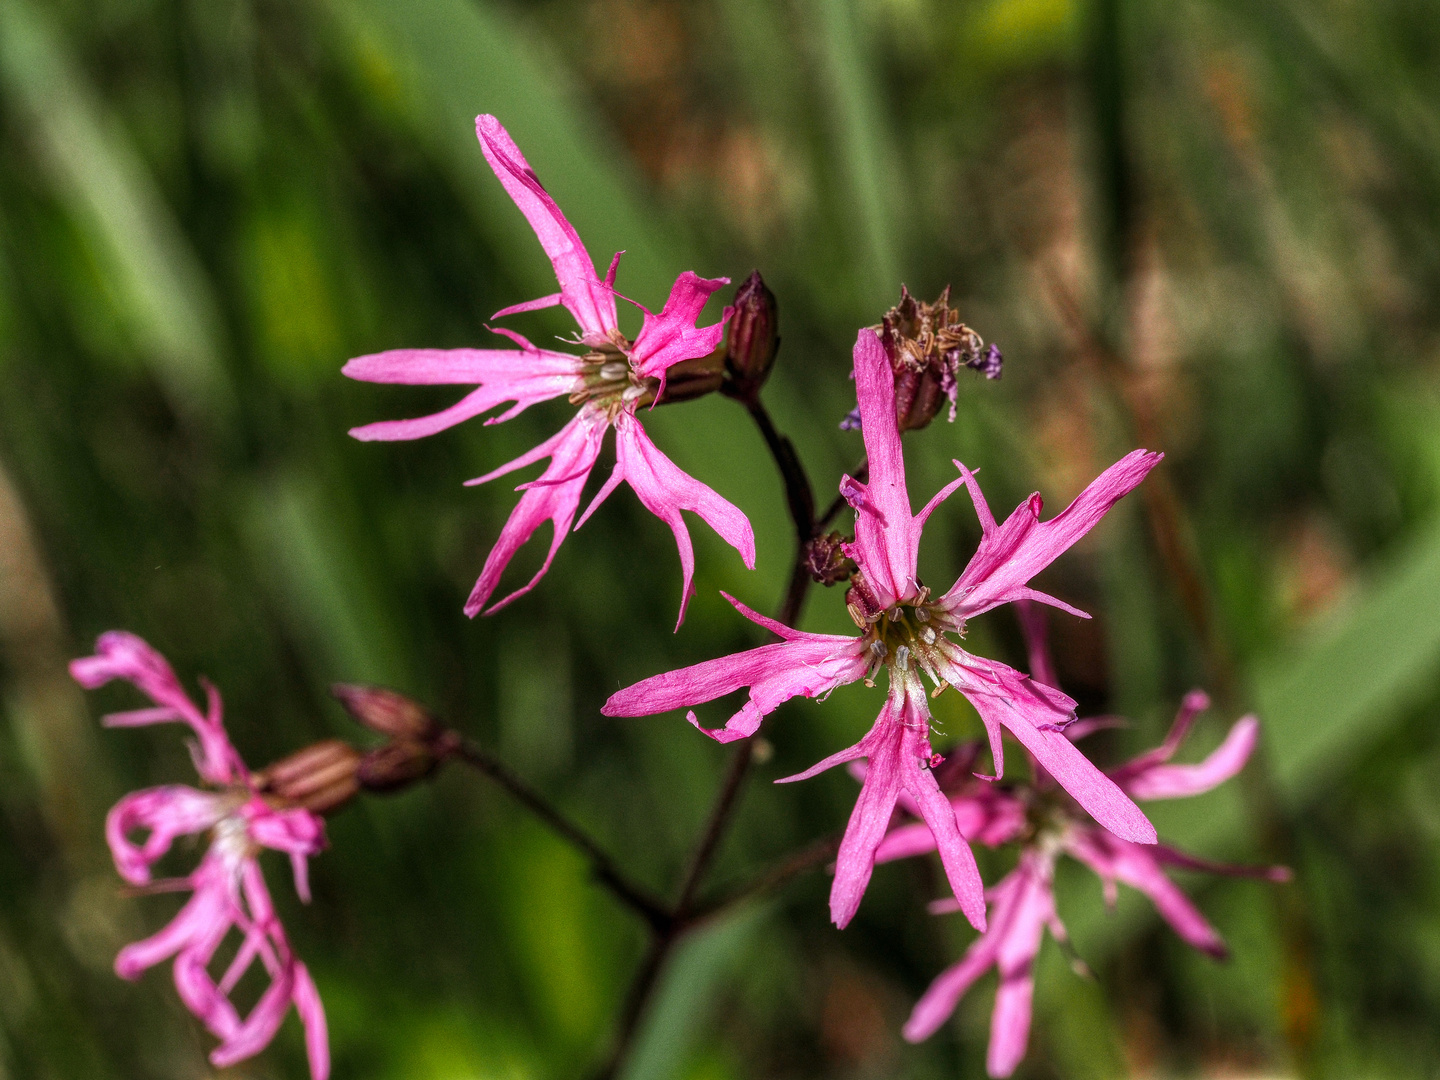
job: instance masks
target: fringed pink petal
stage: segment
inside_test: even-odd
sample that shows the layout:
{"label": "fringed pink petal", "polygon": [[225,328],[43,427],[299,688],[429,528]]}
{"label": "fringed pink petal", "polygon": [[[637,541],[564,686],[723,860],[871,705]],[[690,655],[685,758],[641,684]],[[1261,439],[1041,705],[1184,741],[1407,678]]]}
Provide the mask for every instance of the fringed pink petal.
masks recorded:
{"label": "fringed pink petal", "polygon": [[588,475],[598,457],[608,424],[602,415],[583,409],[559,434],[529,454],[485,477],[482,481],[548,455],[551,461],[538,481],[527,487],[492,549],[463,611],[472,618],[486,606],[510,560],[546,520],[553,524],[551,544],[542,566],[529,583],[492,606],[487,613],[493,613],[534,588],[548,569],[573,522]]}
{"label": "fringed pink petal", "polygon": [[1226,958],[1227,950],[1219,934],[1177,885],[1167,877],[1156,858],[1155,847],[1134,845],[1094,829],[1074,828],[1067,837],[1066,848],[1075,857],[1086,864],[1105,882],[1119,881],[1145,894],[1180,937],[1193,947],[1219,959]]}
{"label": "fringed pink petal", "polygon": [[196,765],[202,779],[215,784],[228,784],[242,779],[248,774],[224,731],[218,692],[206,684],[208,708],[203,713],[185,691],[165,658],[138,636],[124,631],[108,631],[97,638],[95,656],[73,660],[70,665],[71,675],[83,686],[91,690],[115,678],[128,680],[154,701],[158,708],[118,714],[114,726],[135,726],[149,722],[181,721],[189,724],[199,740],[200,750]]}
{"label": "fringed pink petal", "polygon": [[[212,792],[205,792],[181,785],[168,785],[132,793],[122,798],[107,814],[105,829],[107,841],[119,874],[131,884],[141,885],[150,882],[150,867],[168,852],[176,836],[199,834],[215,825],[227,811],[225,798]],[[137,829],[147,829],[150,833],[138,847],[128,837]]]}
{"label": "fringed pink petal", "polygon": [[729,282],[728,278],[704,279],[687,270],[677,278],[664,306],[658,315],[646,312],[641,330],[629,354],[632,367],[641,376],[662,377],[668,368],[679,362],[706,356],[719,347],[724,335],[724,327],[733,310],[727,307],[720,322],[707,327],[697,327],[696,322],[710,296]]}
{"label": "fringed pink petal", "polygon": [[1033,968],[1046,927],[1056,923],[1050,861],[1033,852],[1026,852],[1016,873],[1024,873],[1014,899],[1014,911],[998,941],[995,962],[1000,981],[992,1014],[990,1041],[987,1053],[987,1073],[995,1078],[1010,1077],[1025,1055],[1031,1021],[1034,979]]}
{"label": "fringed pink petal", "polygon": [[912,516],[895,407],[894,377],[890,362],[877,335],[869,329],[860,330],[853,353],[856,390],[869,469],[869,481],[864,486],[847,477],[841,488],[856,511],[855,543],[849,547],[869,585],[877,592],[883,607],[915,594],[918,541],[922,529]]}
{"label": "fringed pink petal", "polygon": [[867,667],[859,638],[795,633],[791,639],[657,675],[617,692],[609,698],[601,710],[605,716],[634,716],[649,715],[711,701],[743,687],[750,687],[749,701],[721,730],[700,729],[723,743],[753,734],[763,717],[794,696],[816,697],[862,677]]}
{"label": "fringed pink petal", "polygon": [[725,499],[681,470],[655,447],[634,415],[622,413],[615,418],[617,469],[634,490],[644,506],[671,527],[682,563],[682,596],[676,630],[683,622],[685,610],[693,590],[694,555],[691,540],[680,511],[693,511],[739,552],[748,569],[755,566],[755,546],[753,532],[746,516]]}
{"label": "fringed pink petal", "polygon": [[940,601],[959,618],[968,618],[1017,598],[1027,582],[1093,528],[1119,499],[1137,486],[1164,455],[1137,449],[1103,472],[1067,508],[1049,522],[1040,522],[1041,499],[1035,494],[1020,505],[1002,525],[996,526],[972,473],[959,462],[955,462],[971,492],[982,526],[982,541],[959,579]]}
{"label": "fringed pink petal", "polygon": [[1152,800],[1187,797],[1207,792],[1235,775],[1244,767],[1258,740],[1258,719],[1252,715],[1247,715],[1236,722],[1221,745],[1202,762],[1191,765],[1156,764],[1129,772],[1117,781],[1135,799]]}
{"label": "fringed pink petal", "polygon": [[581,327],[584,340],[597,345],[618,327],[613,291],[597,278],[592,260],[576,232],[545,189],[508,133],[495,117],[481,114],[476,121],[476,131],[486,158],[498,178],[531,226],[550,260],[561,288],[560,299]]}
{"label": "fringed pink petal", "polygon": [[320,996],[306,965],[296,960],[293,975],[293,1000],[304,1029],[308,1061],[312,1080],[328,1080],[330,1069],[330,1058],[326,1018]]}
{"label": "fringed pink petal", "polygon": [[1074,716],[1074,702],[1058,690],[1039,684],[1004,664],[971,656],[955,647],[946,653],[947,664],[940,669],[942,675],[972,702],[989,729],[1002,724],[1088,813],[1116,835],[1136,843],[1155,843],[1155,828],[1125,792],[1095,766],[1064,735],[1062,729]]}

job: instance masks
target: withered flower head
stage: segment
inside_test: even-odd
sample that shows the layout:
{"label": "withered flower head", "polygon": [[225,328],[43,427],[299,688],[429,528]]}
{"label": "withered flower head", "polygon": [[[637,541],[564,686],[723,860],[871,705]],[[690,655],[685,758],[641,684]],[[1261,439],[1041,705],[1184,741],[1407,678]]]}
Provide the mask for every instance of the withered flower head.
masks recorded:
{"label": "withered flower head", "polygon": [[934,418],[946,398],[949,402],[949,421],[955,419],[958,371],[963,365],[979,372],[991,380],[1000,378],[1004,356],[994,344],[987,348],[979,335],[959,320],[958,312],[949,306],[949,286],[933,304],[917,301],[903,285],[901,299],[873,329],[879,336],[895,374],[897,417],[901,431],[923,428]]}
{"label": "withered flower head", "polygon": [[847,581],[856,570],[856,564],[844,553],[843,546],[851,541],[836,530],[808,541],[806,548],[806,565],[814,581],[828,587]]}

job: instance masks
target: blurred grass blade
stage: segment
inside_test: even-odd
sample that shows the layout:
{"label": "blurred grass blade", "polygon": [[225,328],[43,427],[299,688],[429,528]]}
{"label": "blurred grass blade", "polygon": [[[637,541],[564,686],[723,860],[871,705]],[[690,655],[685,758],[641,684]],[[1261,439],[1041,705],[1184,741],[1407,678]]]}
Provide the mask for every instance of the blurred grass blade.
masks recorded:
{"label": "blurred grass blade", "polygon": [[692,933],[673,953],[640,1033],[621,1080],[667,1080],[684,1074],[684,1066],[723,985],[737,961],[745,955],[745,948],[771,911],[770,905],[748,906]]}
{"label": "blurred grass blade", "polygon": [[555,58],[544,55],[513,20],[492,4],[462,0],[360,0],[350,3],[332,2],[328,7],[349,36],[357,64],[376,94],[400,109],[451,170],[458,187],[475,206],[480,226],[527,292],[538,296],[555,290],[553,275],[525,222],[487,166],[474,134],[475,115],[492,112],[506,126],[539,176],[584,239],[593,259],[603,267],[614,250],[626,250],[619,277],[621,290],[652,307],[662,301],[676,275],[687,267],[710,277],[716,272],[699,266],[671,223],[640,195],[637,178],[621,169],[629,154],[620,143],[603,138],[604,125],[567,90],[567,74]]}
{"label": "blurred grass blade", "polygon": [[71,61],[48,14],[25,0],[0,0],[0,84],[27,124],[31,140],[62,196],[100,257],[140,351],[168,393],[175,408],[193,420],[214,424],[234,408],[233,391],[220,360],[219,319],[203,268],[135,150]]}
{"label": "blurred grass blade", "polygon": [[847,183],[854,213],[841,222],[855,231],[853,261],[857,308],[877,317],[898,298],[902,260],[899,206],[889,193],[905,191],[905,184],[898,182],[898,157],[882,130],[882,118],[887,112],[880,102],[872,62],[865,47],[865,38],[850,0],[815,0],[813,21],[821,49],[823,72],[839,149],[839,165]]}

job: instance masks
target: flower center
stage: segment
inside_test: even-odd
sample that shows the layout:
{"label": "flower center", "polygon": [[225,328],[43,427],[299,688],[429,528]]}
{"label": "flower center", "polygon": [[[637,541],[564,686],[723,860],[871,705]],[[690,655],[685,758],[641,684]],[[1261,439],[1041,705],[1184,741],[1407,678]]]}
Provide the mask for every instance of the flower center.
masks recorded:
{"label": "flower center", "polygon": [[922,670],[938,681],[936,670],[944,634],[953,633],[963,636],[966,626],[947,611],[930,602],[928,589],[922,586],[914,600],[895,604],[872,615],[865,615],[859,605],[850,605],[851,616],[864,632],[871,665],[868,677],[873,678],[881,666],[892,666],[899,671]]}
{"label": "flower center", "polygon": [[659,380],[652,377],[642,377],[635,374],[624,350],[629,348],[630,343],[617,335],[618,340],[606,343],[592,350],[582,358],[584,366],[578,387],[571,393],[569,400],[574,405],[591,402],[601,409],[612,414],[625,410],[633,410],[653,402],[659,389]]}

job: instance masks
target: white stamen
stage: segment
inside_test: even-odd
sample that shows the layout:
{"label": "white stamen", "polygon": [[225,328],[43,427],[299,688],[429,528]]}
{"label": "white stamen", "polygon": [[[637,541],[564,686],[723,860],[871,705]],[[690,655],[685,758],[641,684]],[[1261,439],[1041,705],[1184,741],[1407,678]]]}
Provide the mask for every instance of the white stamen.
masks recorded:
{"label": "white stamen", "polygon": [[902,645],[896,649],[896,664],[901,671],[907,670],[910,653],[910,649],[906,646]]}
{"label": "white stamen", "polygon": [[937,637],[935,629],[929,625],[921,628],[919,635],[922,641],[928,645],[934,644]]}
{"label": "white stamen", "polygon": [[876,640],[871,644],[870,649],[871,653],[878,659],[883,659],[887,653],[887,646],[883,640]]}
{"label": "white stamen", "polygon": [[621,396],[623,401],[630,402],[635,400],[644,395],[647,391],[647,387],[632,384],[625,389]]}
{"label": "white stamen", "polygon": [[924,624],[930,621],[930,614],[926,608],[922,607],[916,607],[914,614],[917,622]]}
{"label": "white stamen", "polygon": [[600,369],[599,373],[601,377],[610,380],[617,380],[623,378],[628,374],[628,364],[621,361],[611,361],[603,365]]}

